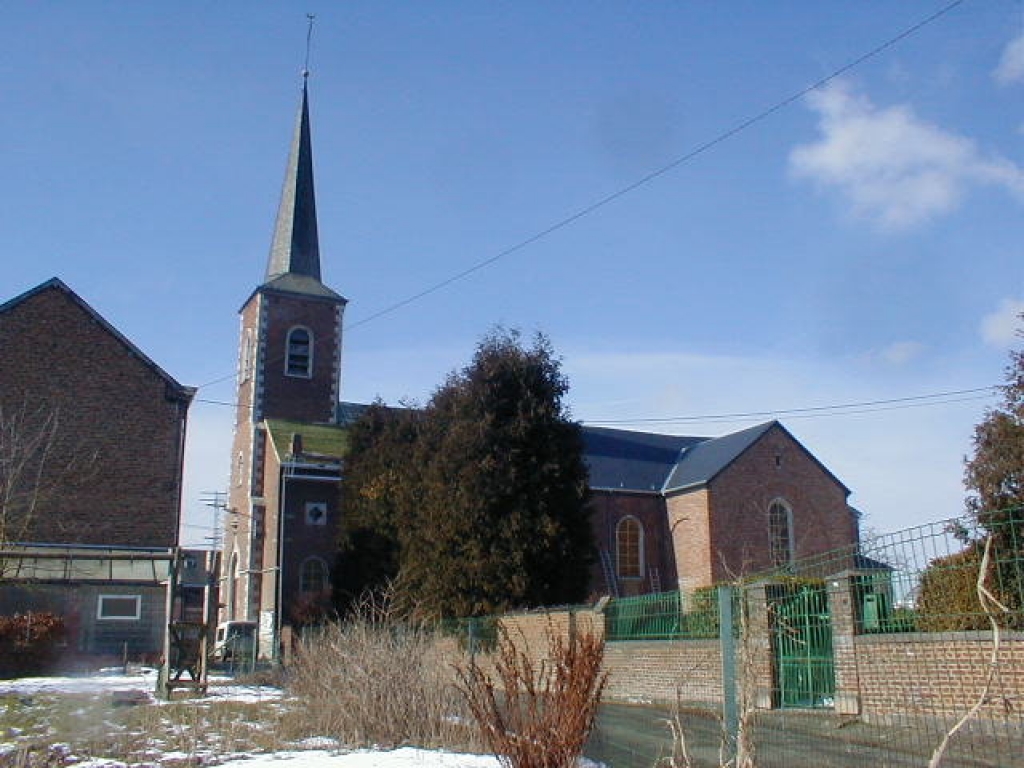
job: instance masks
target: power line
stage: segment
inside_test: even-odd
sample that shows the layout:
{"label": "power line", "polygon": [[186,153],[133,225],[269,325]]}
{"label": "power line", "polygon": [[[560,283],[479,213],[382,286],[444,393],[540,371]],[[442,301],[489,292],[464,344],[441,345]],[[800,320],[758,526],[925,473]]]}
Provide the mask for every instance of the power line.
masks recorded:
{"label": "power line", "polygon": [[[791,418],[803,418],[816,415],[833,415],[833,413],[856,412],[862,413],[867,411],[849,411],[853,409],[895,410],[901,407],[915,407],[945,404],[989,397],[998,390],[998,386],[987,386],[920,395],[817,406],[730,413],[630,419],[605,419],[585,420],[585,423],[594,425],[607,424],[680,423],[740,420],[785,416]],[[975,395],[977,396],[953,400],[941,400],[962,395]],[[889,409],[875,406],[894,406]]]}
{"label": "power line", "polygon": [[[518,252],[644,186],[704,153],[750,127],[764,120],[862,64],[874,58],[962,5],[967,0],[954,0],[935,12],[809,85],[756,114],[743,120],[701,144],[682,156],[576,211],[513,245],[409,296],[344,327],[345,332],[362,326],[411,304],[475,273],[514,253]],[[231,378],[235,374],[229,374],[200,385],[197,389],[203,389]]]}
{"label": "power line", "polygon": [[[581,422],[588,425],[669,424],[704,423],[753,420],[784,417],[789,419],[849,415],[943,405],[986,399],[997,393],[1002,385],[991,385],[982,387],[959,389],[927,394],[826,405],[727,413],[662,417],[643,417],[623,419],[586,419]],[[237,403],[226,401],[196,398],[195,402],[228,407],[237,407]]]}
{"label": "power line", "polygon": [[761,422],[767,417],[779,418],[784,417],[788,421],[803,419],[825,418],[871,414],[889,411],[938,406],[989,399],[990,395],[976,395],[964,397],[924,402],[906,403],[898,405],[856,409],[828,411],[819,413],[799,413],[787,415],[776,412],[770,412],[760,417],[726,417],[720,418],[682,417],[685,421],[681,419],[651,420],[623,420],[614,422],[585,420],[581,423],[591,426],[599,426],[613,423],[622,425],[657,422],[695,424],[718,424],[740,422]]}
{"label": "power line", "polygon": [[966,0],[955,0],[927,17],[818,80],[706,141],[682,156],[584,207],[496,254],[477,263],[412,295],[345,326],[346,331],[356,328],[393,312],[446,287],[568,226],[662,176],[787,107],[867,61],[874,58],[961,5]]}

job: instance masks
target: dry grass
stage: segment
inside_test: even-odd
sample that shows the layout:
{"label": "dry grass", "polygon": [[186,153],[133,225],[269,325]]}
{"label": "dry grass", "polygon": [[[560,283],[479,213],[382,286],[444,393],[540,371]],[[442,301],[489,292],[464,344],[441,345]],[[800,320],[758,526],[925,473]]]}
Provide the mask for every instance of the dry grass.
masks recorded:
{"label": "dry grass", "polygon": [[537,670],[527,652],[518,650],[507,634],[501,636],[493,663],[496,679],[474,658],[459,673],[462,690],[487,746],[508,768],[568,768],[576,764],[591,732],[607,677],[601,670],[604,652],[604,639],[589,631],[572,632],[567,639],[548,627],[548,657]]}
{"label": "dry grass", "polygon": [[411,622],[396,622],[391,617],[387,604],[365,601],[346,622],[328,625],[305,636],[289,665],[287,687],[297,704],[286,720],[294,736],[315,735],[333,737],[347,746],[393,747],[406,744],[425,747],[470,748],[473,736],[465,726],[468,714],[445,663],[437,656],[434,634],[421,625]]}
{"label": "dry grass", "polygon": [[172,765],[196,765],[237,752],[274,751],[288,745],[281,741],[277,724],[281,718],[280,702],[259,703],[203,700],[184,700],[164,706],[149,705],[123,706],[113,704],[110,695],[49,694],[45,695],[0,697],[0,739],[10,739],[13,749],[0,753],[0,768],[49,768],[75,764],[88,755],[132,763]]}

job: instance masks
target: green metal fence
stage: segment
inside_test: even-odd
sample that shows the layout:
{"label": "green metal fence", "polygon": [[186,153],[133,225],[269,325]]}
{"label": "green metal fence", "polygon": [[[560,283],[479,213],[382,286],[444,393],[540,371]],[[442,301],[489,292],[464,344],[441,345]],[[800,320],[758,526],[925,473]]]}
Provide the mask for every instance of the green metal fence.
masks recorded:
{"label": "green metal fence", "polygon": [[658,593],[610,600],[605,612],[606,640],[611,641],[692,639],[718,638],[719,633],[718,609],[713,592],[705,590],[692,599],[689,606],[685,605],[682,596],[678,591]]}

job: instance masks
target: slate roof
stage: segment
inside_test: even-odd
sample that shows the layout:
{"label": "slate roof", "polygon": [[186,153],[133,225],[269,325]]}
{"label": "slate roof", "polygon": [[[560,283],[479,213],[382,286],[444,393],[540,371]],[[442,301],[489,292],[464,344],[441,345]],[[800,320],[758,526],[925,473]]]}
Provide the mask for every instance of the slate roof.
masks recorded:
{"label": "slate roof", "polygon": [[304,79],[301,101],[289,157],[266,275],[267,282],[282,274],[291,273],[313,277],[318,283],[321,278],[309,118],[307,85]]}
{"label": "slate roof", "polygon": [[337,405],[336,416],[336,421],[338,425],[345,427],[351,426],[356,421],[370,408],[369,404],[365,404],[346,401],[339,401]]}
{"label": "slate roof", "polygon": [[583,427],[585,459],[590,471],[590,486],[599,490],[618,490],[659,494],[706,484],[730,464],[762,435],[778,423],[773,421],[717,438],[669,435],[595,427]]}
{"label": "slate roof", "polygon": [[590,486],[595,489],[622,490],[645,492],[661,492],[667,479],[679,461],[683,451],[707,439],[702,437],[675,436],[596,427],[582,427],[586,460],[590,473]]}
{"label": "slate roof", "polygon": [[779,422],[772,421],[716,438],[706,439],[696,444],[682,455],[665,482],[664,491],[673,491],[706,484],[729,465],[763,435]]}
{"label": "slate roof", "polygon": [[258,290],[313,296],[344,303],[345,299],[322,283],[313,168],[307,85],[304,79],[299,110],[294,130],[264,282]]}

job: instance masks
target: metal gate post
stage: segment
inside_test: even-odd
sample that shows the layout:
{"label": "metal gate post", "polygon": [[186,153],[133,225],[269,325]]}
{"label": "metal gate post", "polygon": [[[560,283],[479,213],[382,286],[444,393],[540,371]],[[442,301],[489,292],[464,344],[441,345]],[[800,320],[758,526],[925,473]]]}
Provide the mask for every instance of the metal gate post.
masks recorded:
{"label": "metal gate post", "polygon": [[737,699],[735,639],[733,609],[735,588],[723,584],[717,588],[719,616],[722,677],[722,693],[723,757],[726,765],[735,758],[737,745],[739,725]]}

